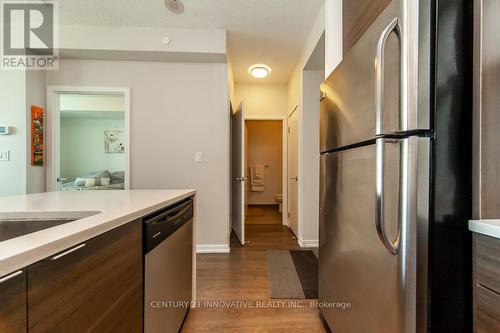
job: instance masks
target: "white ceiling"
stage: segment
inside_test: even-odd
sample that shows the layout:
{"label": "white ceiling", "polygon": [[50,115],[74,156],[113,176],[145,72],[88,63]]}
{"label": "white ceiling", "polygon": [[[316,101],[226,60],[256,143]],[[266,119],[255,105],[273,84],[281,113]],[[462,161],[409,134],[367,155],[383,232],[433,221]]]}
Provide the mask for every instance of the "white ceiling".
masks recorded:
{"label": "white ceiling", "polygon": [[[253,82],[286,83],[290,77],[321,6],[324,0],[183,0],[185,11],[182,15],[176,15],[166,10],[163,0],[60,0],[60,22],[64,25],[131,26],[143,27],[221,29],[228,30],[228,49],[233,64],[235,82]],[[262,80],[251,78],[247,71],[249,66],[255,63],[265,63],[272,67],[272,75]]]}

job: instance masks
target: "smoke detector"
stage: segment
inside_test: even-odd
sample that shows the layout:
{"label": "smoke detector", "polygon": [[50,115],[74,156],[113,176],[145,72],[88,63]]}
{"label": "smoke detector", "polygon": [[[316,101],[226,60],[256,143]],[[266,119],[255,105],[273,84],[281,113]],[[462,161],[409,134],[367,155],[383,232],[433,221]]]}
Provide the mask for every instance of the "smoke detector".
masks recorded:
{"label": "smoke detector", "polygon": [[167,8],[167,9],[176,14],[180,14],[184,12],[184,7],[183,3],[179,0],[165,0],[165,5]]}

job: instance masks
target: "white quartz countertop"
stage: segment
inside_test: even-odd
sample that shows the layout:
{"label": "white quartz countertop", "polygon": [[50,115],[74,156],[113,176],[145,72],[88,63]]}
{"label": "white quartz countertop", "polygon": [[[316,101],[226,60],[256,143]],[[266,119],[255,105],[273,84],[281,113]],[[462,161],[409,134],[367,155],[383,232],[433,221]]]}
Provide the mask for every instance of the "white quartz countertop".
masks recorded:
{"label": "white quartz countertop", "polygon": [[195,194],[195,190],[126,190],[124,191],[78,191],[54,192],[4,197],[0,197],[0,220],[10,220],[22,218],[36,218],[51,219],[89,216],[74,221],[19,237],[10,239],[0,242],[0,277],[16,271],[27,266],[136,219]]}
{"label": "white quartz countertop", "polygon": [[500,239],[500,220],[495,220],[492,219],[488,220],[470,220],[469,223],[469,229],[473,232]]}

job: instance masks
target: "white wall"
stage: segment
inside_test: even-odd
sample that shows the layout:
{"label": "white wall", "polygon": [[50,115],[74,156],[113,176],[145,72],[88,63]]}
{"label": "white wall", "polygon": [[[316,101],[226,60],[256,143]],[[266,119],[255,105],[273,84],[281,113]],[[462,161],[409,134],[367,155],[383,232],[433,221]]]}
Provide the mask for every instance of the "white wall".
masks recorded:
{"label": "white wall", "polygon": [[[290,114],[297,106],[299,114],[299,150],[298,212],[299,228],[298,241],[301,246],[318,246],[319,209],[319,86],[324,78],[324,71],[305,71],[304,69],[316,52],[317,48],[321,48],[321,44],[325,31],[325,7],[322,7],[310,32],[296,67],[288,83],[288,109]],[[321,75],[321,80],[317,79]]]}
{"label": "white wall", "polygon": [[125,107],[124,94],[59,94],[59,109],[62,111],[78,111],[93,112],[91,111],[100,112],[124,112]]}
{"label": "white wall", "polygon": [[104,153],[104,131],[112,129],[124,130],[124,120],[114,119],[96,119],[74,118],[68,118],[62,117],[60,124],[60,145],[61,153],[60,157],[61,167],[61,176],[65,177],[71,180],[84,176],[90,172],[107,170],[111,172],[121,171],[125,171],[125,154],[117,153]]}
{"label": "white wall", "polygon": [[[229,112],[228,73],[226,64],[169,63],[152,62],[91,61],[85,60],[62,60],[60,66],[60,70],[48,73],[48,85],[55,85],[117,87],[131,87],[131,189],[193,188],[198,191],[197,210],[198,221],[197,232],[197,243],[198,247],[212,245],[224,247],[229,245]],[[204,161],[200,163],[195,162],[195,155],[197,151],[203,152]]]}
{"label": "white wall", "polygon": [[301,223],[299,232],[300,242],[307,245],[314,245],[318,242],[319,236],[319,181],[320,151],[319,147],[320,143],[319,136],[320,112],[319,87],[324,79],[324,71],[303,71],[303,112],[301,128],[302,133],[300,144],[301,155],[300,159],[301,179],[301,190],[302,204],[299,213]]}
{"label": "white wall", "polygon": [[343,56],[343,33],[342,10],[342,0],[325,0],[325,37],[326,41],[325,56],[325,77],[329,76],[341,61]]}
{"label": "white wall", "polygon": [[16,129],[11,135],[0,135],[0,151],[10,150],[10,161],[0,161],[0,196],[23,194],[26,193],[27,147],[27,126],[26,89],[26,73],[23,71],[16,71],[0,70],[0,125],[5,126],[10,126]]}
{"label": "white wall", "polygon": [[[277,204],[275,197],[276,194],[282,194],[283,188],[283,181],[282,177],[283,169],[283,126],[281,121],[246,121],[247,131],[247,164],[247,171],[252,165],[261,164],[268,166],[265,170],[265,183],[264,192],[252,192],[250,184],[248,187],[248,204]],[[249,170],[247,175],[251,176]]]}
{"label": "white wall", "polygon": [[[59,44],[61,59],[135,60],[152,61],[209,62],[226,63],[226,31],[222,29],[180,29],[164,28],[130,27],[83,26],[75,25],[61,25],[59,31],[60,35]],[[170,39],[169,43],[163,43],[165,37]]]}
{"label": "white wall", "polygon": [[0,125],[15,127],[11,135],[0,135],[0,151],[10,150],[10,161],[0,161],[0,196],[13,195],[29,193],[36,193],[45,191],[45,166],[31,166],[31,106],[35,105],[45,108],[45,71],[6,71],[0,70]]}
{"label": "white wall", "polygon": [[[282,116],[287,114],[287,102],[288,96],[287,85],[283,84],[258,84],[252,83],[246,84],[238,83],[235,87],[235,98],[237,104],[244,100],[246,109],[245,110],[246,116]],[[237,109],[237,105],[233,106]]]}

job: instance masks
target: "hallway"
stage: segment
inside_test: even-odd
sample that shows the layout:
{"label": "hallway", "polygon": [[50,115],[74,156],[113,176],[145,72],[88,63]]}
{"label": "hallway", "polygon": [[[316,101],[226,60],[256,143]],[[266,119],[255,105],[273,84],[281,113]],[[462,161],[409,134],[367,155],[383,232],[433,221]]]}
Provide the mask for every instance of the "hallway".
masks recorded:
{"label": "hallway", "polygon": [[[280,225],[266,225],[252,224],[246,226],[247,244],[243,248],[235,238],[231,240],[231,254],[198,254],[197,259],[197,301],[202,303],[206,301],[270,301],[269,294],[266,261],[266,251],[270,249],[282,250],[293,249],[300,249],[292,233],[287,227]],[[317,309],[309,307],[311,300],[286,300],[288,306],[280,307],[261,307],[257,308],[233,307],[212,308],[204,307],[191,309],[181,332],[326,332],[320,319]],[[256,304],[256,302],[242,302],[241,304]]]}

